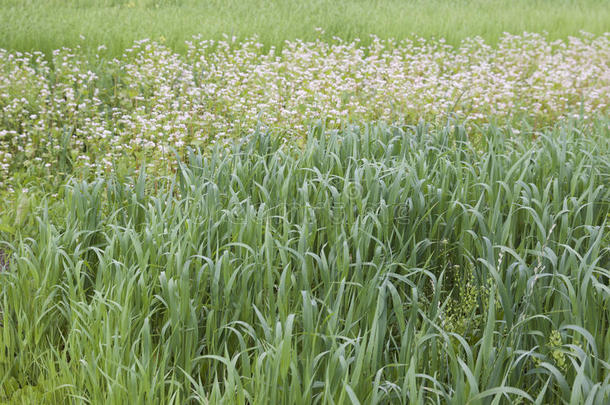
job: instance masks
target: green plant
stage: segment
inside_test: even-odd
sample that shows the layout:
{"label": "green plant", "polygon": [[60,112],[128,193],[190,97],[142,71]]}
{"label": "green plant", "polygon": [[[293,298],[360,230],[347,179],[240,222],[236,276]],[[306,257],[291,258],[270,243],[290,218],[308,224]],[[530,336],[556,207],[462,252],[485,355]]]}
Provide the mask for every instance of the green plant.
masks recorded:
{"label": "green plant", "polygon": [[[517,401],[541,403],[606,403],[610,395],[609,292],[608,208],[609,138],[607,126],[579,128],[568,124],[529,137],[511,138],[510,129],[492,128],[473,144],[464,128],[431,129],[423,124],[414,127],[356,126],[333,132],[314,126],[301,149],[268,134],[256,133],[227,149],[219,146],[205,153],[190,150],[172,179],[148,177],[143,170],[129,181],[105,176],[90,182],[72,182],[64,200],[66,216],[50,219],[48,211],[40,209],[32,237],[15,238],[4,247],[10,256],[9,270],[0,273],[2,324],[0,328],[0,384],[4,398],[19,389],[40,392],[50,401],[105,403],[428,403],[481,404]],[[476,325],[465,332],[447,324],[447,314],[459,313],[457,298],[476,293]]]}

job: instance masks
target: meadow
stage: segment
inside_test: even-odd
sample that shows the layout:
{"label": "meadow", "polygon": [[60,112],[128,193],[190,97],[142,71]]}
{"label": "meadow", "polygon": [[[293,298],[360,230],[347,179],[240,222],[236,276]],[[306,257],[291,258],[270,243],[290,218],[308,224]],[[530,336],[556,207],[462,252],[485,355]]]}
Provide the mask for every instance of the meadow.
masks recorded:
{"label": "meadow", "polygon": [[72,48],[82,44],[88,53],[93,53],[98,46],[105,45],[113,57],[118,56],[135,41],[147,38],[154,40],[164,37],[171,48],[181,53],[186,52],[185,42],[197,34],[206,39],[222,40],[223,35],[235,36],[240,42],[257,34],[265,47],[281,47],[285,40],[311,41],[319,37],[316,28],[324,28],[326,42],[337,36],[347,41],[359,39],[368,44],[371,33],[383,39],[411,37],[415,35],[426,38],[443,38],[450,44],[456,46],[464,39],[480,36],[493,45],[504,33],[547,32],[552,40],[578,36],[581,30],[600,35],[608,31],[610,20],[607,0],[332,0],[246,0],[44,0],[0,0],[0,47],[11,50],[51,52],[65,46]]}
{"label": "meadow", "polygon": [[606,404],[610,402],[610,16],[606,1],[326,1],[264,1],[118,0],[22,1],[0,0],[0,404],[531,404]]}
{"label": "meadow", "polygon": [[327,128],[339,128],[351,122],[415,123],[422,119],[432,124],[463,123],[472,133],[481,133],[478,128],[490,125],[511,126],[513,132],[540,130],[565,120],[577,119],[589,122],[608,116],[610,85],[610,35],[596,36],[590,34],[554,42],[542,34],[528,33],[520,35],[505,34],[494,47],[479,38],[471,38],[455,48],[441,40],[382,40],[376,37],[368,47],[357,41],[287,41],[281,50],[264,50],[264,44],[253,39],[247,41],[191,39],[183,56],[164,44],[148,40],[137,41],[118,58],[105,58],[106,49],[101,47],[92,59],[78,48],[55,50],[48,62],[43,54],[0,51],[0,101],[2,109],[2,127],[0,135],[0,184],[15,191],[33,178],[37,184],[43,178],[54,184],[56,176],[84,173],[101,174],[126,161],[131,165],[147,160],[150,170],[165,172],[174,164],[174,151],[180,152],[186,146],[227,143],[257,129],[272,130],[287,141],[303,143],[309,126],[321,120]]}

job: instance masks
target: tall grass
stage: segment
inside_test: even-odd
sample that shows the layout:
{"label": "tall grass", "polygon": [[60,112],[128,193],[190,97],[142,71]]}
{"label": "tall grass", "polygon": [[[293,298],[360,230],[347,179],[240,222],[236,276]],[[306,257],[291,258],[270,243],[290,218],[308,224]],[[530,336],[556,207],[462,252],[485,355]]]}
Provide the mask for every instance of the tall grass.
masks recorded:
{"label": "tall grass", "polygon": [[232,403],[240,404],[383,403],[607,403],[610,398],[609,233],[610,138],[607,124],[585,133],[570,125],[542,133],[530,141],[509,137],[506,130],[492,129],[475,145],[460,127],[432,130],[421,124],[415,127],[366,126],[331,133],[314,127],[303,149],[287,147],[268,134],[257,134],[228,150],[217,149],[205,154],[191,151],[172,180],[148,179],[144,172],[132,180],[113,177],[88,183],[74,182],[66,196],[64,220],[51,220],[42,208],[35,235],[3,246],[11,260],[7,270],[0,273],[0,398],[41,403]]}
{"label": "tall grass", "polygon": [[[547,31],[551,39],[564,39],[583,30],[599,35],[607,31],[610,24],[610,16],[607,0],[431,0],[378,0],[374,1],[324,0],[297,1],[293,0],[204,1],[188,0],[53,0],[49,1],[27,0],[0,0],[0,48],[24,51],[42,51],[48,53],[63,46],[74,47],[82,43],[93,54],[99,45],[109,46],[109,55],[118,56],[137,39],[165,37],[168,45],[179,51],[186,51],[185,41],[198,34],[207,39],[220,39],[223,34],[234,35],[241,39],[257,35],[265,46],[281,47],[287,39],[313,40],[319,36],[314,28],[319,27],[325,30],[324,40],[336,36],[350,41],[359,37],[366,44],[371,33],[384,38],[403,38],[415,34],[425,37],[446,38],[449,44],[456,45],[463,39],[479,35],[490,43],[495,43],[504,31],[515,34]],[[80,35],[87,39],[81,42]]]}

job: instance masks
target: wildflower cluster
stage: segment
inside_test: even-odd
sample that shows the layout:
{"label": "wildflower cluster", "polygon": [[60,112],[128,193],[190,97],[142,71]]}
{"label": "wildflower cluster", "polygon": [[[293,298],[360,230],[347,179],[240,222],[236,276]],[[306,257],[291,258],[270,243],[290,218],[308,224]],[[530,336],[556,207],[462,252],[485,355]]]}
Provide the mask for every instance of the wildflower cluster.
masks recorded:
{"label": "wildflower cluster", "polygon": [[[286,42],[282,49],[266,49],[255,39],[239,42],[234,39],[219,41],[196,39],[190,41],[185,55],[177,54],[161,43],[147,40],[137,42],[119,58],[109,60],[104,57],[105,47],[100,47],[95,58],[88,58],[80,48],[56,50],[48,62],[43,54],[0,51],[0,185],[16,167],[32,167],[50,173],[69,169],[74,165],[99,171],[108,169],[117,158],[152,154],[155,165],[164,164],[173,159],[170,149],[190,144],[223,143],[256,127],[276,128],[291,139],[304,137],[306,127],[314,120],[323,119],[328,127],[338,127],[347,120],[368,121],[412,122],[420,119],[441,122],[453,116],[470,125],[524,120],[539,126],[576,114],[589,118],[609,112],[610,76],[610,35],[595,37],[586,34],[563,41],[550,41],[544,35],[527,33],[520,36],[506,34],[494,48],[479,38],[468,39],[455,49],[441,40],[432,41],[420,39],[399,41],[373,39],[371,45],[364,47],[357,41],[347,43],[337,39],[332,43],[319,40]],[[65,168],[51,167],[65,161]]]}

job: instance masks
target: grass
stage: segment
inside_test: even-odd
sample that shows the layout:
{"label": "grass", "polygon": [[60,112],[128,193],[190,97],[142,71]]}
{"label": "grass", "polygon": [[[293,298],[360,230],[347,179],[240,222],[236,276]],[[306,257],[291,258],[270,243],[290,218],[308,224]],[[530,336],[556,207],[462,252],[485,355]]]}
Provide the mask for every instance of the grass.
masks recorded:
{"label": "grass", "polygon": [[[115,0],[0,0],[0,405],[88,403],[231,404],[610,404],[610,132],[607,91],[610,13],[607,0],[478,0],[276,1]],[[377,42],[371,33],[382,39],[422,37],[433,41]]]}
{"label": "grass", "polygon": [[39,203],[30,218],[37,230],[3,247],[10,265],[0,275],[0,399],[17,403],[225,403],[237,404],[386,403],[607,403],[610,398],[609,209],[610,138],[607,124],[579,127],[577,122],[516,140],[508,129],[490,129],[476,145],[463,128],[393,127],[374,125],[327,132],[314,126],[302,150],[284,144],[269,134],[256,133],[228,150],[192,151],[172,179],[148,178],[143,171],[133,179],[110,176],[90,182],[72,182],[60,203]]}
{"label": "grass", "polygon": [[322,27],[325,32],[323,39],[328,40],[335,36],[348,40],[359,38],[368,43],[370,33],[383,38],[404,38],[415,34],[427,38],[444,38],[454,46],[465,38],[479,35],[492,44],[505,32],[514,33],[547,31],[551,39],[564,38],[584,30],[597,35],[605,33],[610,25],[610,13],[607,0],[464,0],[460,1],[440,0],[414,0],[340,1],[322,0],[299,1],[291,0],[205,1],[183,0],[72,0],[66,1],[0,0],[0,47],[11,50],[49,52],[62,46],[74,47],[81,44],[92,53],[101,45],[109,46],[109,55],[117,56],[135,40],[146,38],[158,39],[164,37],[168,45],[180,52],[186,51],[184,42],[199,33],[206,39],[221,39],[223,34],[234,35],[240,39],[257,35],[265,46],[281,47],[286,39],[312,40],[318,37],[315,27]]}

